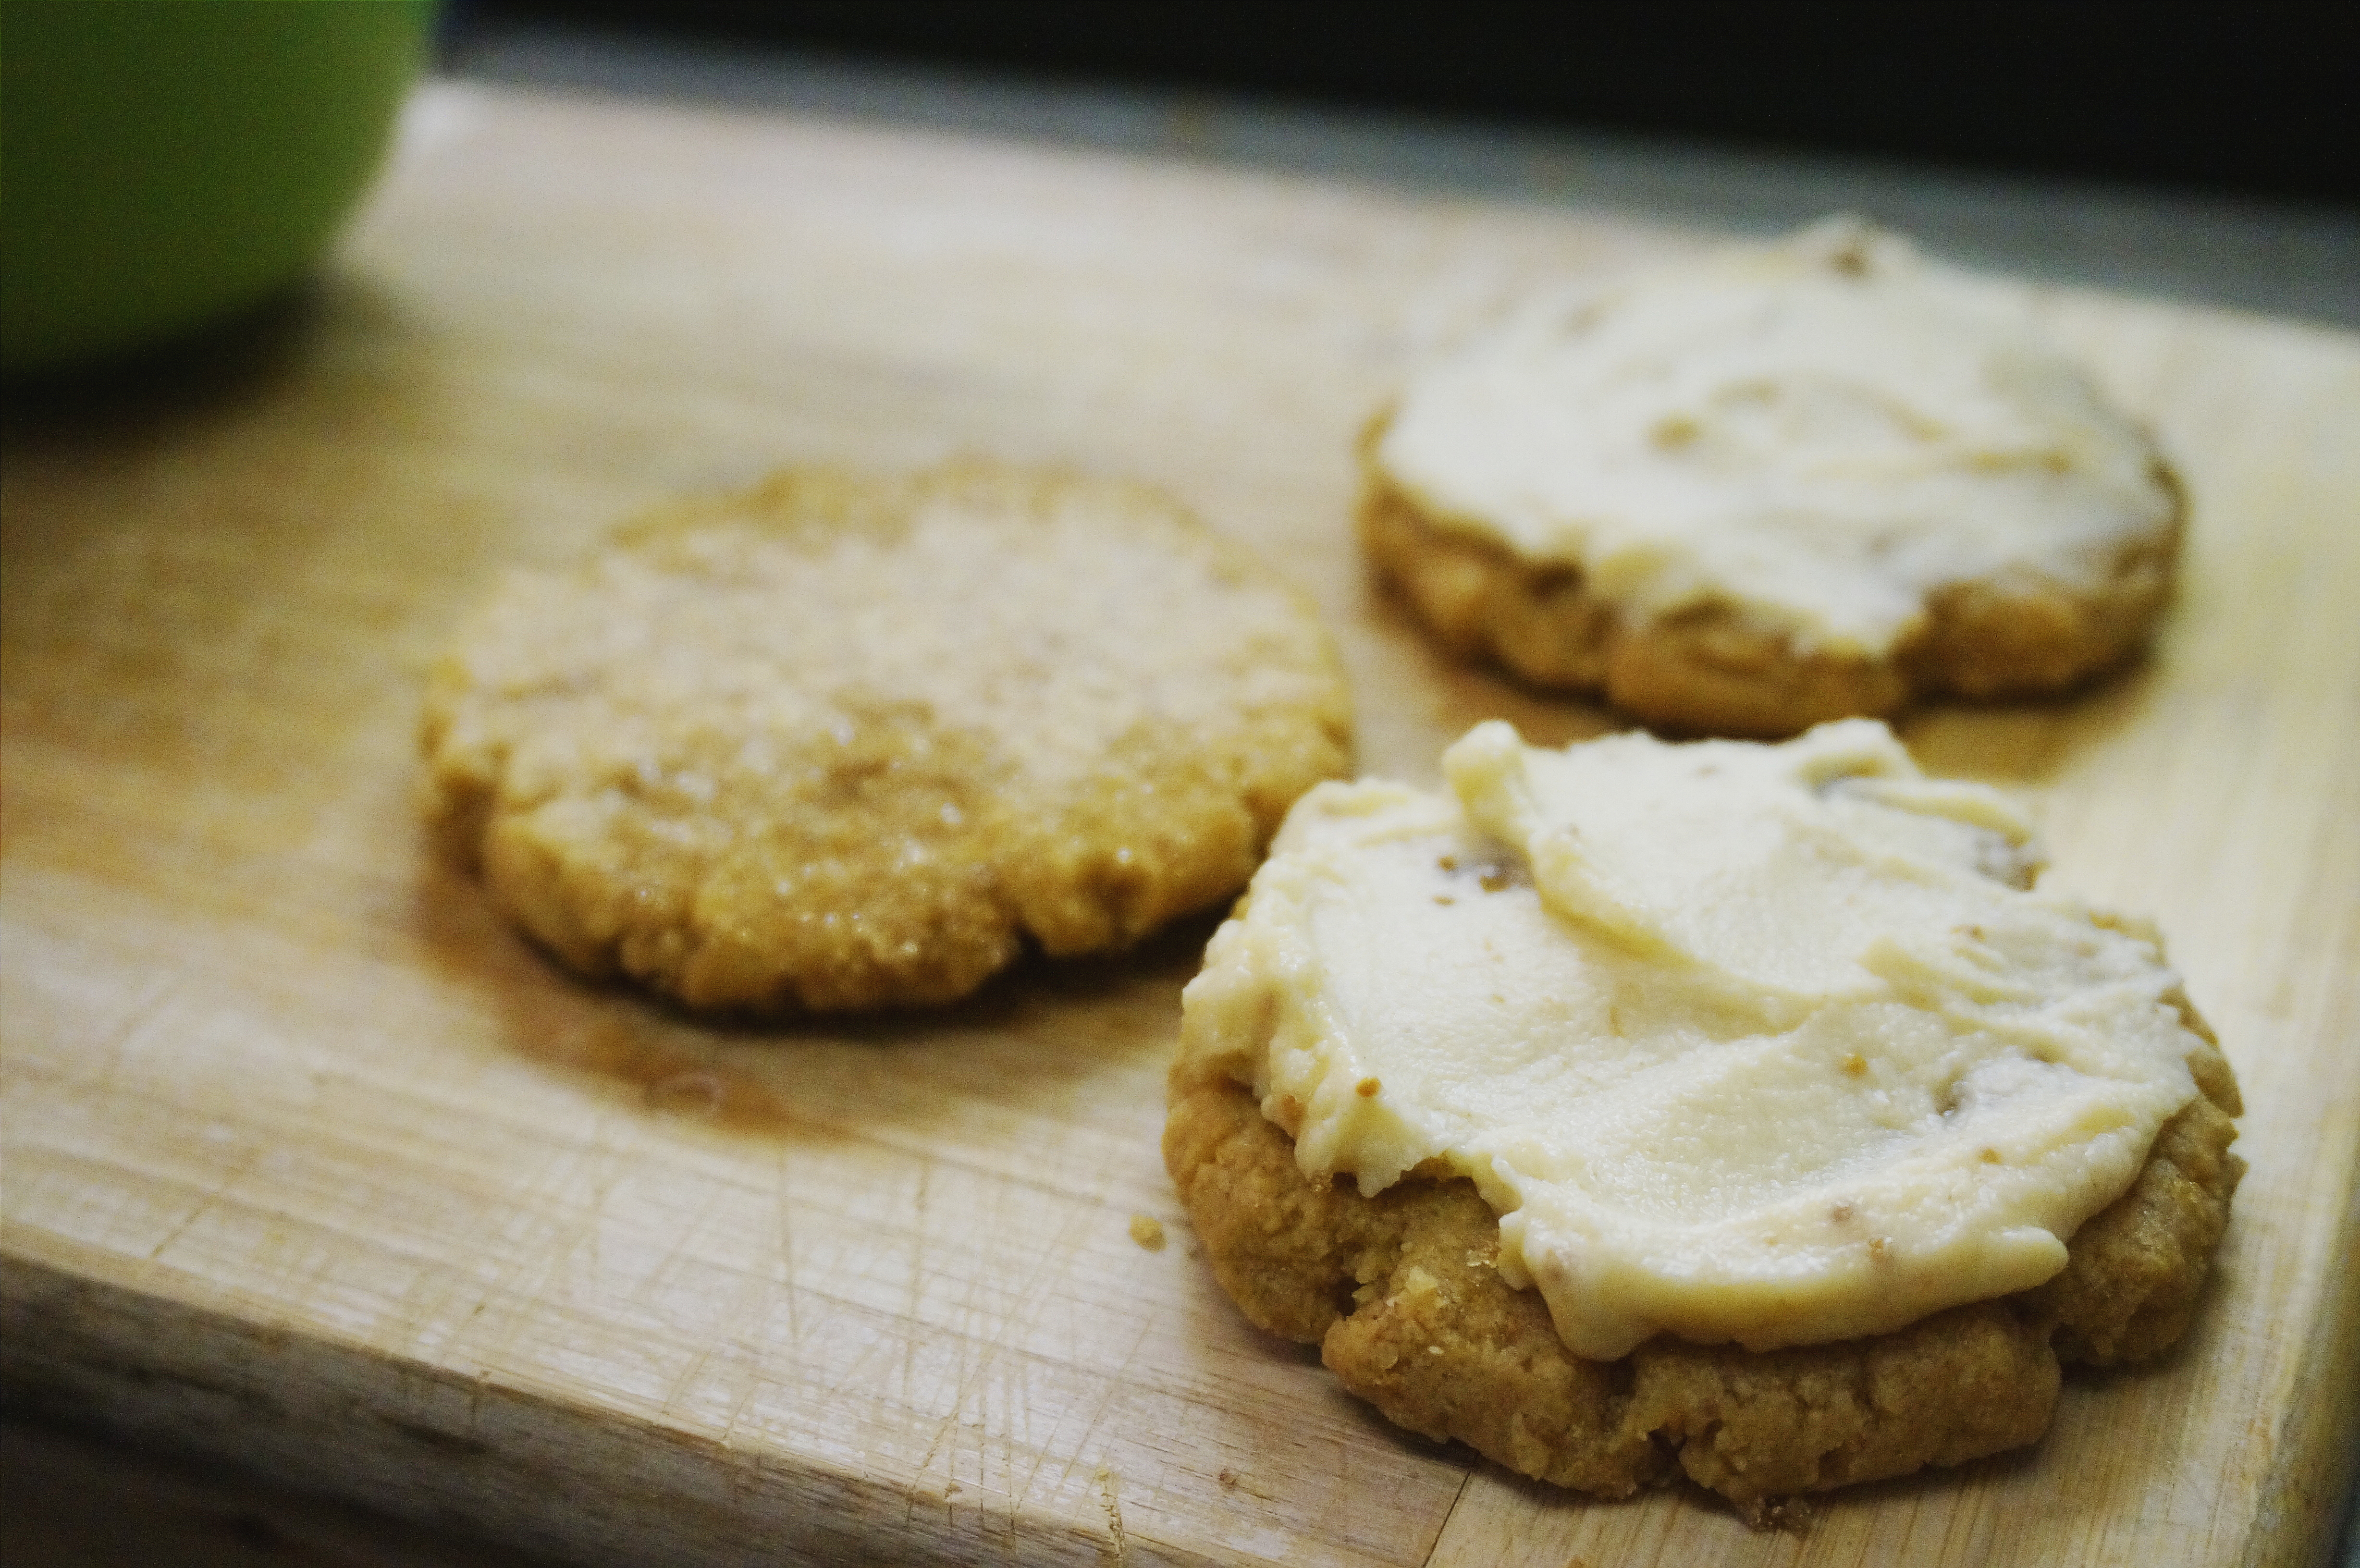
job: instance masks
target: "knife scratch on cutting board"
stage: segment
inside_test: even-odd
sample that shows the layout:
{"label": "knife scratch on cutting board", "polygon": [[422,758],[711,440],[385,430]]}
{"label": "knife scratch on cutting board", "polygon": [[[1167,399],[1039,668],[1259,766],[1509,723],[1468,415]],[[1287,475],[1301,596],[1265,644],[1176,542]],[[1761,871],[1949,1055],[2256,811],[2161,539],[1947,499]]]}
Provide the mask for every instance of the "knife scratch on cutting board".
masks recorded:
{"label": "knife scratch on cutting board", "polygon": [[777,1264],[779,1283],[786,1313],[789,1343],[795,1356],[799,1361],[803,1340],[795,1269],[792,1212],[793,1203],[787,1151],[781,1148],[775,1155],[778,1247]]}
{"label": "knife scratch on cutting board", "polygon": [[1109,1466],[1100,1464],[1095,1474],[1114,1548],[1115,1563],[1120,1566],[1127,1562],[1127,1539],[1118,1496],[1119,1480]]}
{"label": "knife scratch on cutting board", "polygon": [[[926,1264],[927,1233],[934,1158],[923,1153],[919,1158],[912,1203],[912,1216],[903,1316],[910,1328],[901,1335],[901,1386],[903,1399],[914,1408],[920,1401],[918,1363],[921,1337],[914,1326],[923,1322],[923,1279]],[[916,1471],[922,1475],[930,1470],[945,1440],[955,1429],[965,1399],[963,1387],[951,1410],[933,1431]]]}
{"label": "knife scratch on cutting board", "polygon": [[159,1258],[187,1233],[197,1221],[216,1208],[262,1158],[266,1150],[261,1145],[250,1147],[240,1154],[225,1174],[210,1190],[206,1191],[148,1252],[148,1260],[152,1262]]}
{"label": "knife scratch on cutting board", "polygon": [[124,1018],[107,1034],[104,1046],[96,1051],[93,1086],[97,1093],[113,1093],[127,1050],[167,1013],[184,987],[184,976],[167,974],[137,989]]}

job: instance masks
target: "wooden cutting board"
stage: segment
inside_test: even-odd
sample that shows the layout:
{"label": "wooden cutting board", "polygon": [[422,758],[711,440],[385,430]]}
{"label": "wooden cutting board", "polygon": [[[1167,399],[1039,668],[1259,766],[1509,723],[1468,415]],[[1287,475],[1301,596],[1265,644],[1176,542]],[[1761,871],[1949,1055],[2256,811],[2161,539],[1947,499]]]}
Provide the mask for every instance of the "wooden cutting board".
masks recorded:
{"label": "wooden cutting board", "polygon": [[1157,1157],[1162,1075],[1207,920],[1120,962],[1024,968],[967,1007],[884,1022],[713,1026],[558,973],[427,851],[411,802],[420,666],[500,567],[566,558],[637,505],[806,458],[908,465],[967,449],[1148,476],[1264,550],[1317,595],[1349,663],[1365,768],[1427,782],[1446,740],[1494,714],[1552,744],[1607,728],[1606,716],[1443,665],[1364,580],[1349,539],[1352,433],[1404,365],[1528,283],[1688,249],[1697,240],[1621,222],[836,125],[528,96],[440,84],[416,100],[391,173],[302,320],[213,381],[12,425],[5,465],[0,900],[0,1380],[14,1399],[590,1562],[945,1560],[1597,1564],[2293,1563],[2319,1551],[2355,1427],[2355,1181],[2360,1084],[2360,343],[2318,330],[2084,297],[2044,308],[2181,463],[2194,505],[2184,592],[2147,665],[2070,702],[1928,712],[1905,731],[1929,768],[2016,786],[2038,802],[2063,884],[2158,920],[2245,1083],[2247,1178],[2210,1300],[2185,1348],[2152,1370],[2072,1382],[2049,1438],[2027,1454],[1830,1498],[1801,1532],[1759,1534],[1692,1492],[1591,1504],[1393,1431],[1332,1387],[1312,1356],[1249,1330],[1209,1281]]}

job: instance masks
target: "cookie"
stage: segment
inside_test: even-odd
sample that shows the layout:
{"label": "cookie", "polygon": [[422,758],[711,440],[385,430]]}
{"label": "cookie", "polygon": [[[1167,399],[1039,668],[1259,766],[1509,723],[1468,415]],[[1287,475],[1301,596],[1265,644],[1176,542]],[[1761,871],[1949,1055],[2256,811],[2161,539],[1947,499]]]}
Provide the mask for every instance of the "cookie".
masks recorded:
{"label": "cookie", "polygon": [[2170,590],[2184,513],[2180,485],[2147,433],[2111,406],[2070,359],[2041,342],[2016,292],[1924,261],[1900,238],[1841,219],[1789,238],[1531,307],[1496,332],[1415,375],[1364,432],[1360,528],[1368,559],[1447,650],[1495,660],[1535,685],[1593,693],[1668,732],[1776,736],[1841,715],[1887,713],[1919,697],[1991,698],[2062,691],[2124,662],[2144,644]]}
{"label": "cookie", "polygon": [[516,573],[432,673],[422,729],[430,820],[530,936],[585,975],[627,975],[698,1008],[836,1009],[937,1003],[967,994],[1032,944],[1056,957],[1118,950],[1242,887],[1293,800],[1349,766],[1349,704],[1338,659],[1312,610],[1242,547],[1207,530],[1168,496],[1145,486],[969,460],[902,478],[789,469],[745,494],[668,505],[628,524],[573,570]]}
{"label": "cookie", "polygon": [[1347,1180],[1308,1178],[1295,1162],[1292,1140],[1264,1116],[1250,1088],[1221,1078],[1175,1080],[1163,1149],[1216,1279],[1257,1328],[1319,1348],[1340,1385],[1410,1432],[1459,1442],[1516,1473],[1599,1496],[1620,1497],[1681,1474],[1755,1515],[1777,1498],[1961,1463],[2037,1442],[2050,1423],[2064,1364],[2116,1365],[2151,1358],[2184,1332],[2225,1223],[2243,1162],[2228,1151],[2237,1102],[2232,1076],[2220,1066],[2206,1074],[2207,1095],[2167,1124],[2133,1188],[2074,1235],[2068,1269],[2051,1286],[1939,1312],[1896,1331],[1835,1344],[1759,1352],[1656,1337],[1616,1361],[1584,1360],[1565,1348],[1538,1294],[1501,1279],[1498,1219],[1470,1180],[1426,1171],[1366,1198]]}
{"label": "cookie", "polygon": [[1164,1154],[1218,1281],[1258,1327],[1319,1345],[1341,1384],[1414,1432],[1459,1439],[1521,1474],[1610,1497],[1682,1473],[1752,1511],[1783,1497],[1959,1462],[2036,1441],[2051,1419],[2062,1364],[2137,1362],[2174,1343],[2190,1323],[2236,1185],[2234,1077],[2145,926],[2039,891],[2030,825],[1997,791],[1922,777],[1880,724],[1852,720],[1777,746],[1619,736],[1552,754],[1522,746],[1504,724],[1480,725],[1447,755],[1448,795],[1374,783],[1321,785],[1300,802],[1186,994]]}

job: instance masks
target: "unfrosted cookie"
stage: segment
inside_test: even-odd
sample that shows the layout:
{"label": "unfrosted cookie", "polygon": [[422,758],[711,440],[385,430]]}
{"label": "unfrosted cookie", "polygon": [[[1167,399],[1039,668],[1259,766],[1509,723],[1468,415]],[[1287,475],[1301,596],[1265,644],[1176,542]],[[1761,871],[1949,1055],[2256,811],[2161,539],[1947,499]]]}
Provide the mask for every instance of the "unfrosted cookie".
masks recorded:
{"label": "unfrosted cookie", "polygon": [[1776,747],[1618,736],[1557,754],[1523,747],[1503,725],[1481,725],[1447,757],[1448,796],[1380,784],[1323,785],[1300,802],[1186,995],[1164,1153],[1219,1281],[1258,1326],[1319,1345],[1338,1380],[1401,1423],[1554,1483],[1615,1496],[1678,1470],[1743,1506],[2030,1443],[2048,1427],[2062,1362],[2134,1362],[2169,1346],[2188,1325],[2236,1185],[2234,1079],[2147,928],[2036,890],[2029,825],[1996,791],[1922,778],[1879,724],[1855,720]]}
{"label": "unfrosted cookie", "polygon": [[1115,950],[1240,887],[1292,800],[1349,765],[1349,708],[1339,666],[1314,613],[1241,547],[1213,535],[1154,489],[1065,474],[967,461],[903,478],[789,469],[744,495],[686,501],[638,518],[575,569],[514,575],[432,676],[423,728],[432,817],[527,931],[585,973],[628,975],[698,1007],[846,1008],[938,1002],[967,994],[1031,943],[1055,956]]}
{"label": "unfrosted cookie", "polygon": [[1738,250],[1528,309],[1492,334],[1420,371],[1370,428],[1362,442],[1361,536],[1372,563],[1448,649],[1491,658],[1535,684],[1598,693],[1655,726],[1692,733],[1781,735],[1840,715],[1885,713],[1920,695],[1995,696],[2059,691],[2120,662],[2142,645],[2169,589],[2181,525],[2181,490],[2152,441],[2034,331],[2016,292],[1922,261],[1902,239],[1838,220],[1774,245]]}

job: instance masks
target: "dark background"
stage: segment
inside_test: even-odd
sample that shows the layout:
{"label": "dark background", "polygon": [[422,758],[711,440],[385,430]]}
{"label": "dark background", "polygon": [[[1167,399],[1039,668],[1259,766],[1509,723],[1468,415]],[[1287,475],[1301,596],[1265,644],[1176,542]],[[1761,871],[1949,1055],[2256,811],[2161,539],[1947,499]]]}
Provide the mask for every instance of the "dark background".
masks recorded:
{"label": "dark background", "polygon": [[664,37],[1056,77],[1284,96],[1351,106],[1701,138],[1758,147],[1891,156],[1972,168],[2093,177],[2193,190],[2349,202],[2360,199],[2360,6],[1988,3],[1667,0],[1527,7],[1437,1],[1383,14],[1371,5],[1009,0],[460,0],[449,27],[578,23]]}

